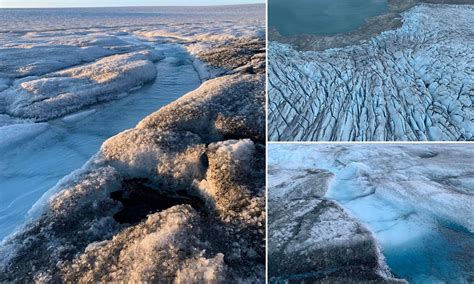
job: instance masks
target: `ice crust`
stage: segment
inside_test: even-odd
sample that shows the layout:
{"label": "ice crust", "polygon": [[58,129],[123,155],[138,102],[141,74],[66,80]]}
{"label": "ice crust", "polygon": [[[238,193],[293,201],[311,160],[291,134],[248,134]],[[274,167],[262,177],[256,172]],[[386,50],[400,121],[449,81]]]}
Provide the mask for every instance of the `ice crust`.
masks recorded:
{"label": "ice crust", "polygon": [[[328,184],[328,190],[324,194],[324,200],[335,201],[346,210],[351,218],[355,218],[371,231],[380,245],[390,267],[396,276],[417,283],[424,283],[453,281],[461,283],[469,282],[472,263],[472,247],[474,243],[474,229],[471,215],[474,202],[471,163],[474,148],[469,144],[450,144],[404,145],[393,144],[351,145],[336,145],[322,144],[306,145],[282,144],[271,146],[269,150],[270,185],[269,198],[282,198],[286,202],[293,202],[288,198],[283,198],[282,191],[289,197],[290,189],[307,188],[306,197],[310,189],[315,190]],[[314,202],[305,197],[304,202],[295,208],[312,208]],[[273,223],[272,215],[269,215],[269,225]],[[320,239],[329,233],[319,234]],[[318,174],[309,175],[308,170]]]}
{"label": "ice crust", "polygon": [[81,29],[98,30],[105,29],[113,31],[115,35],[125,35],[128,29],[136,30],[143,29],[164,29],[168,28],[172,31],[183,30],[179,33],[199,32],[203,34],[217,34],[221,30],[221,38],[233,31],[238,32],[238,36],[244,35],[253,30],[257,30],[259,34],[264,34],[265,16],[265,7],[260,4],[250,5],[205,6],[185,7],[176,6],[172,7],[155,6],[151,7],[127,7],[105,8],[82,8],[62,9],[60,14],[54,10],[40,9],[26,13],[16,10],[6,10],[2,15],[5,20],[0,23],[0,31],[31,35],[38,31],[57,31],[68,34],[81,32]]}
{"label": "ice crust", "polygon": [[[144,119],[137,127],[107,140],[98,154],[84,167],[64,180],[50,192],[47,201],[36,206],[36,217],[21,230],[3,243],[0,249],[3,259],[0,281],[117,281],[156,281],[166,279],[180,283],[191,281],[217,281],[221,279],[236,281],[264,281],[265,188],[264,183],[264,148],[261,143],[264,126],[264,75],[228,75],[211,80],[174,103]],[[206,205],[205,214],[187,205],[179,205],[150,215],[137,225],[122,225],[111,217],[121,209],[121,204],[110,197],[111,193],[122,188],[124,180],[145,179],[157,190],[172,191],[184,190],[203,199]],[[236,141],[225,137],[242,137]]]}
{"label": "ice crust", "polygon": [[[152,69],[153,62],[164,58],[157,51],[156,46],[163,43],[175,43],[184,47],[194,56],[195,67],[203,81],[227,74],[239,72],[244,73],[263,73],[265,68],[265,40],[264,21],[260,19],[264,11],[261,5],[245,5],[238,7],[214,7],[204,10],[198,7],[135,8],[131,9],[118,8],[100,9],[64,9],[59,13],[42,9],[24,13],[14,10],[2,11],[2,16],[5,20],[0,25],[0,113],[21,118],[30,118],[41,121],[49,120],[75,112],[97,103],[119,98],[129,91],[155,79],[161,80]],[[108,80],[92,75],[97,73],[107,74]],[[49,22],[55,19],[61,21],[52,26]],[[75,25],[70,26],[73,18]],[[200,19],[197,23],[190,21]]]}
{"label": "ice crust", "polygon": [[37,76],[45,74],[49,72],[55,71],[84,62],[89,62],[101,57],[113,54],[113,52],[104,48],[96,46],[86,46],[82,47],[63,44],[54,45],[30,45],[15,47],[4,48],[0,49],[0,56],[1,60],[0,67],[0,77],[13,78],[17,78],[27,76]]}
{"label": "ice crust", "polygon": [[472,99],[474,88],[473,74],[474,52],[473,24],[474,12],[472,5],[436,5],[420,4],[403,13],[403,25],[400,29],[384,32],[363,44],[316,52],[299,52],[287,45],[274,42],[269,43],[269,139],[284,141],[380,141],[471,140],[474,130]]}

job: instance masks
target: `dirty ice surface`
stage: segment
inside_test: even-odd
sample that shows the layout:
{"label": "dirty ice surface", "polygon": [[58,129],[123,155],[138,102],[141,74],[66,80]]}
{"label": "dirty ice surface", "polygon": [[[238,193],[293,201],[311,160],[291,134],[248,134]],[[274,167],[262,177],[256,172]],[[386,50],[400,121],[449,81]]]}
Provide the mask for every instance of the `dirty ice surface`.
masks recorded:
{"label": "dirty ice surface", "polygon": [[[325,197],[336,201],[367,226],[375,235],[383,250],[388,265],[397,278],[403,278],[413,283],[469,283],[472,279],[474,236],[473,210],[474,206],[474,173],[472,169],[472,160],[474,156],[474,147],[469,144],[431,144],[401,145],[389,144],[351,145],[305,144],[301,145],[279,144],[270,146],[269,166],[285,169],[323,169],[328,170],[335,175],[330,185]],[[292,179],[289,175],[281,179]]]}
{"label": "dirty ice surface", "polygon": [[31,206],[63,177],[81,166],[97,151],[104,140],[126,129],[132,128],[144,117],[199,86],[203,81],[212,77],[202,62],[195,58],[194,53],[210,46],[218,41],[264,35],[260,6],[230,6],[206,8],[108,8],[86,9],[0,9],[0,40],[0,241],[23,223]]}

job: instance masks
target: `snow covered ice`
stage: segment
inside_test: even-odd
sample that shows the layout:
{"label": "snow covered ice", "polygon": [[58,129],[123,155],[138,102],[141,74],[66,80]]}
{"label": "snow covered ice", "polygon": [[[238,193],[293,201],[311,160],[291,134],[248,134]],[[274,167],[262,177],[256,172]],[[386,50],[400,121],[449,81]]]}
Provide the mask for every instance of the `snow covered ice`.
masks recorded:
{"label": "snow covered ice", "polygon": [[[304,208],[325,208],[318,204],[335,202],[372,233],[383,254],[389,269],[395,277],[407,280],[411,283],[432,283],[444,282],[469,283],[472,278],[474,234],[473,212],[474,194],[472,167],[474,148],[469,144],[414,144],[410,145],[386,144],[344,144],[340,145],[318,144],[280,144],[269,146],[269,199],[277,204],[301,202],[282,217],[272,214],[270,202],[269,229],[290,216],[314,211]],[[337,242],[344,235],[346,239],[355,238],[358,234],[348,225],[335,227],[313,212],[312,225],[324,229],[325,234],[315,234],[312,239],[332,253],[332,242]],[[319,267],[306,266],[307,272],[333,275],[331,269],[348,264],[343,261],[336,265],[327,262]],[[347,222],[347,218],[338,213],[328,215],[338,223]],[[271,256],[273,241],[271,234],[268,241]],[[297,246],[291,243],[287,249],[298,250]],[[304,260],[294,263],[298,267],[303,267]],[[277,234],[289,234],[279,228]],[[304,217],[304,226],[311,221]],[[275,240],[282,239],[275,234]],[[297,194],[301,199],[294,199]]]}
{"label": "snow covered ice", "polygon": [[474,10],[472,5],[420,4],[402,13],[403,25],[398,29],[386,31],[362,43],[339,48],[333,48],[320,51],[298,51],[289,45],[274,41],[269,43],[269,139],[275,141],[378,141],[472,140],[474,131],[472,99],[474,92],[474,75],[472,67],[474,63],[474,45],[473,28]]}
{"label": "snow covered ice", "polygon": [[10,91],[4,91],[2,95],[5,102],[11,102],[7,108],[7,114],[17,117],[30,118],[42,121],[58,117],[97,103],[114,99],[123,92],[156,79],[156,69],[151,59],[152,55],[148,53],[130,53],[128,54],[110,56],[91,64],[56,72],[37,78],[27,78],[15,84]]}
{"label": "snow covered ice", "polygon": [[[0,282],[5,281],[155,281],[163,277],[175,282],[230,280],[262,282],[264,278],[264,257],[265,211],[264,178],[265,96],[264,89],[265,52],[264,5],[208,8],[147,8],[146,13],[138,8],[63,9],[61,14],[46,10],[3,10],[0,26],[0,136],[0,241]],[[150,207],[151,213],[133,207],[136,201]]]}

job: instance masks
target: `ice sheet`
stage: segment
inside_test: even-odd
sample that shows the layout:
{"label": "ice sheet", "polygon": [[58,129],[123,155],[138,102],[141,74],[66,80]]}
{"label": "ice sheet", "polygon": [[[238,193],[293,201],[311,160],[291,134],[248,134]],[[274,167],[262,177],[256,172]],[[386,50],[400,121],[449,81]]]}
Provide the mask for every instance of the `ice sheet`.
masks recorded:
{"label": "ice sheet", "polygon": [[269,139],[283,141],[442,141],[471,140],[474,130],[472,99],[474,86],[472,66],[474,62],[473,11],[472,5],[418,5],[403,14],[403,26],[398,29],[384,32],[373,38],[357,45],[317,52],[313,51],[300,52],[287,45],[274,42],[269,43]]}
{"label": "ice sheet", "polygon": [[[196,88],[205,80],[215,77],[223,71],[215,73],[196,57],[201,49],[211,50],[215,46],[229,40],[253,36],[264,37],[264,16],[265,10],[263,4],[235,7],[180,8],[176,7],[159,8],[65,9],[0,9],[0,84],[0,170],[0,240],[13,231],[16,226],[24,223],[26,212],[42,195],[62,178],[81,166],[95,153],[106,139],[126,129],[132,128],[144,117]],[[56,100],[61,103],[49,104],[49,100]],[[102,78],[99,74],[108,74],[107,78]],[[144,54],[142,59],[133,54]],[[127,69],[134,64],[138,68]],[[33,118],[25,120],[19,116]],[[33,123],[37,119],[44,123]]]}

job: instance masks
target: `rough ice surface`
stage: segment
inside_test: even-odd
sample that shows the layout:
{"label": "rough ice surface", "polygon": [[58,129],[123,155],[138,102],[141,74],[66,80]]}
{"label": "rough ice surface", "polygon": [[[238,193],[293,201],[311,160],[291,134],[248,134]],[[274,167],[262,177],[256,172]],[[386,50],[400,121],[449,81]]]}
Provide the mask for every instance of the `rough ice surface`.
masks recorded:
{"label": "rough ice surface", "polygon": [[[323,199],[334,176],[330,171],[306,168],[304,163],[300,168],[291,168],[273,161],[269,166],[268,192],[269,204],[268,267],[270,282],[275,282],[289,280],[323,283],[343,283],[347,281],[357,283],[400,283],[404,282],[393,278],[388,268],[377,244],[371,232],[349,214],[336,202]],[[270,155],[279,154],[278,150]]]}
{"label": "rough ice surface", "polygon": [[405,140],[414,141],[435,140],[472,140],[474,127],[473,116],[474,73],[472,67],[474,63],[474,45],[473,28],[474,10],[472,5],[438,5],[420,4],[403,13],[403,25],[399,29],[384,32],[362,44],[317,52],[313,51],[300,52],[287,45],[274,42],[269,43],[269,139],[284,141],[384,141]]}
{"label": "rough ice surface", "polygon": [[[454,282],[459,283],[469,283],[472,279],[474,232],[474,224],[472,218],[474,195],[472,164],[474,149],[470,144],[435,144],[401,145],[396,144],[344,145],[312,144],[299,145],[282,144],[269,146],[270,188],[269,194],[291,202],[282,196],[283,191],[289,197],[289,189],[312,188],[313,192],[321,192],[317,188],[329,184],[328,189],[323,198],[326,202],[336,202],[346,210],[351,217],[355,218],[371,231],[380,245],[389,267],[396,277],[405,279],[412,283]],[[296,207],[300,211],[307,207],[315,206],[306,191],[303,205]],[[270,229],[273,223],[271,213],[269,219]],[[270,248],[272,243],[269,238]]]}
{"label": "rough ice surface", "polygon": [[[30,118],[43,121],[58,117],[80,110],[93,104],[114,99],[132,89],[157,78],[151,61],[164,59],[156,51],[156,45],[162,43],[175,43],[185,48],[193,57],[193,64],[202,81],[231,72],[264,72],[263,59],[265,55],[265,33],[261,16],[261,7],[250,5],[237,7],[215,7],[210,10],[195,7],[183,12],[178,8],[147,8],[147,10],[118,8],[108,9],[64,9],[59,13],[41,9],[32,11],[2,10],[2,17],[6,21],[0,25],[0,77],[0,113],[23,118]],[[54,28],[48,23],[54,19],[60,21]],[[159,20],[153,16],[156,12],[160,14]],[[208,65],[203,66],[203,61]],[[190,19],[198,21],[194,23]]]}
{"label": "rough ice surface", "polygon": [[48,74],[40,77],[29,77],[14,84],[11,89],[0,93],[0,99],[7,103],[6,112],[10,115],[23,118],[29,118],[41,121],[49,120],[70,113],[87,106],[116,98],[121,94],[155,79],[157,74],[156,69],[151,59],[155,59],[150,52],[141,52],[121,55],[115,55],[101,59],[94,63]]}
{"label": "rough ice surface", "polygon": [[[3,257],[1,281],[43,279],[53,280],[108,281],[119,280],[130,281],[156,281],[163,278],[209,280],[264,281],[265,192],[264,179],[264,155],[263,138],[253,134],[264,128],[264,75],[230,75],[207,82],[175,103],[147,117],[137,128],[126,131],[106,141],[101,150],[87,165],[58,184],[48,195],[47,201],[36,206],[36,217],[21,230],[6,240],[0,249]],[[202,200],[203,208],[180,205],[146,216],[138,225],[118,223],[113,217],[126,206],[111,198],[113,192],[124,190],[132,180],[132,191],[144,186],[173,195],[184,191]],[[244,104],[249,104],[247,118],[259,124],[251,124],[242,119],[237,127],[232,120],[228,124],[220,122],[223,116],[238,117]],[[190,101],[189,116],[169,116],[170,107],[177,106]],[[244,140],[227,140],[224,135],[232,137],[242,135],[240,129],[252,129]],[[214,93],[214,84],[220,85],[219,94]],[[24,245],[25,238],[31,241]],[[232,116],[231,110],[238,112]]]}
{"label": "rough ice surface", "polygon": [[17,78],[27,76],[36,76],[41,75],[85,62],[89,62],[106,55],[110,55],[114,53],[113,51],[101,46],[73,46],[59,43],[55,45],[46,44],[44,45],[32,45],[24,44],[19,46],[7,47],[2,47],[0,50],[1,65],[0,76],[8,78]]}
{"label": "rough ice surface", "polygon": [[[0,52],[0,56],[24,60],[0,60],[0,169],[0,239],[11,234],[0,243],[0,282],[111,281],[173,281],[179,283],[210,281],[263,282],[265,270],[265,201],[264,186],[265,92],[264,5],[235,7],[150,9],[152,17],[136,9],[108,9],[62,10],[63,14],[42,10],[1,10],[2,15],[11,20],[9,25],[2,21],[0,37],[5,53]],[[36,61],[32,56],[35,48],[43,55]],[[28,26],[17,20],[27,16],[31,20]],[[157,36],[156,30],[167,31],[167,36]],[[57,26],[48,26],[54,18],[59,21]],[[29,218],[24,224],[25,214],[29,209]],[[148,31],[157,37],[144,37]]]}

